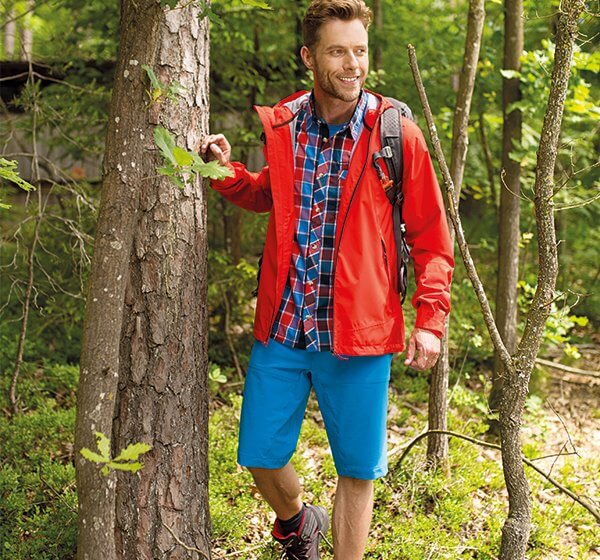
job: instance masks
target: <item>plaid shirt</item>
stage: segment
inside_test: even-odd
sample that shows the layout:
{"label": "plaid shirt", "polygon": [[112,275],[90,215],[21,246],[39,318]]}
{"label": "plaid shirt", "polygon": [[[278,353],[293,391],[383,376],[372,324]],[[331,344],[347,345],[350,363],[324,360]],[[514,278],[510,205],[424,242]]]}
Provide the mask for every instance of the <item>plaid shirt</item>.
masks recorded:
{"label": "plaid shirt", "polygon": [[363,119],[372,95],[363,91],[351,120],[331,136],[328,124],[316,115],[313,93],[309,96],[297,113],[294,125],[294,199],[298,217],[293,246],[288,278],[276,318],[271,331],[271,338],[286,345],[311,351],[329,351],[332,347],[333,317],[333,259],[338,206],[341,196],[342,182],[347,174],[351,156],[356,142],[363,129]]}

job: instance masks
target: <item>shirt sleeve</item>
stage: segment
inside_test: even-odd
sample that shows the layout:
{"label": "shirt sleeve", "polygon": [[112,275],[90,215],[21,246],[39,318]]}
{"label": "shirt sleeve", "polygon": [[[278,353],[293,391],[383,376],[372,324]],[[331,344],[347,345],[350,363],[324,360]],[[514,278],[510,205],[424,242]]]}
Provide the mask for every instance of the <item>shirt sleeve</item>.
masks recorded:
{"label": "shirt sleeve", "polygon": [[403,216],[406,226],[406,241],[411,247],[411,256],[414,263],[416,290],[412,299],[412,304],[416,310],[416,320],[415,327],[429,330],[441,339],[445,326],[445,318],[450,311],[450,287],[454,265],[453,248],[451,241],[442,197],[429,152],[423,134],[415,123],[407,119],[403,119],[403,142],[404,156],[403,189],[405,200],[403,207]]}

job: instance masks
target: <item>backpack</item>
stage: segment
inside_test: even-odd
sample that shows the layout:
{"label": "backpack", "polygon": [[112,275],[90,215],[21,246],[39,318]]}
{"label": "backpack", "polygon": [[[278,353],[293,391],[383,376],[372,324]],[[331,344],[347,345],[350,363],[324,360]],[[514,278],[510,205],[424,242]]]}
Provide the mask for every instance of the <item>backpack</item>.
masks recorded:
{"label": "backpack", "polygon": [[[381,115],[381,150],[373,154],[373,164],[376,169],[381,183],[392,206],[394,234],[396,244],[397,262],[397,285],[402,304],[406,296],[408,268],[410,257],[410,250],[405,239],[405,225],[402,215],[404,196],[402,189],[403,169],[403,154],[401,116],[414,120],[412,112],[408,106],[404,103],[392,98],[386,98],[394,105],[386,109]],[[381,158],[385,159],[391,177],[386,176],[379,162]]]}

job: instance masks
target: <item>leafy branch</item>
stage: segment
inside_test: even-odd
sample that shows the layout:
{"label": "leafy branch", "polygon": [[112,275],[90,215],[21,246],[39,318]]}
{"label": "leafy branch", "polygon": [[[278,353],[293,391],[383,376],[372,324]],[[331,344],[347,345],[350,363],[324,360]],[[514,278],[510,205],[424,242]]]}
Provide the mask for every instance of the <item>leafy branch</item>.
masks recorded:
{"label": "leafy branch", "polygon": [[143,443],[138,443],[130,444],[115,457],[111,459],[110,454],[110,441],[102,432],[95,432],[99,454],[85,447],[80,450],[81,455],[89,461],[99,464],[104,464],[100,472],[105,476],[109,474],[110,469],[135,472],[143,468],[143,464],[138,461],[138,457],[152,449],[150,445]]}
{"label": "leafy branch", "polygon": [[215,160],[208,162],[204,162],[198,154],[186,150],[177,146],[173,137],[168,130],[163,127],[156,127],[154,130],[154,140],[162,155],[166,163],[165,165],[157,169],[158,173],[169,177],[176,186],[183,188],[186,183],[186,177],[192,173],[196,173],[205,178],[220,180],[232,175],[231,171],[227,168],[221,165]]}
{"label": "leafy branch", "polygon": [[[20,177],[17,171],[17,160],[8,160],[0,156],[0,179],[4,179],[15,184],[22,189],[26,191],[36,190],[34,186]],[[0,202],[0,209],[9,209],[10,205]]]}

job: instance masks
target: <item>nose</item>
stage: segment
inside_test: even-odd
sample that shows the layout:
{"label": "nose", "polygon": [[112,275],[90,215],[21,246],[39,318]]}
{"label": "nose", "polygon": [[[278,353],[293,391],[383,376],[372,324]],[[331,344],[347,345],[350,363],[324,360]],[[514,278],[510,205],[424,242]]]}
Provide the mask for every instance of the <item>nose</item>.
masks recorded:
{"label": "nose", "polygon": [[358,62],[357,58],[351,50],[347,55],[344,60],[344,67],[348,69],[354,69],[358,67]]}

